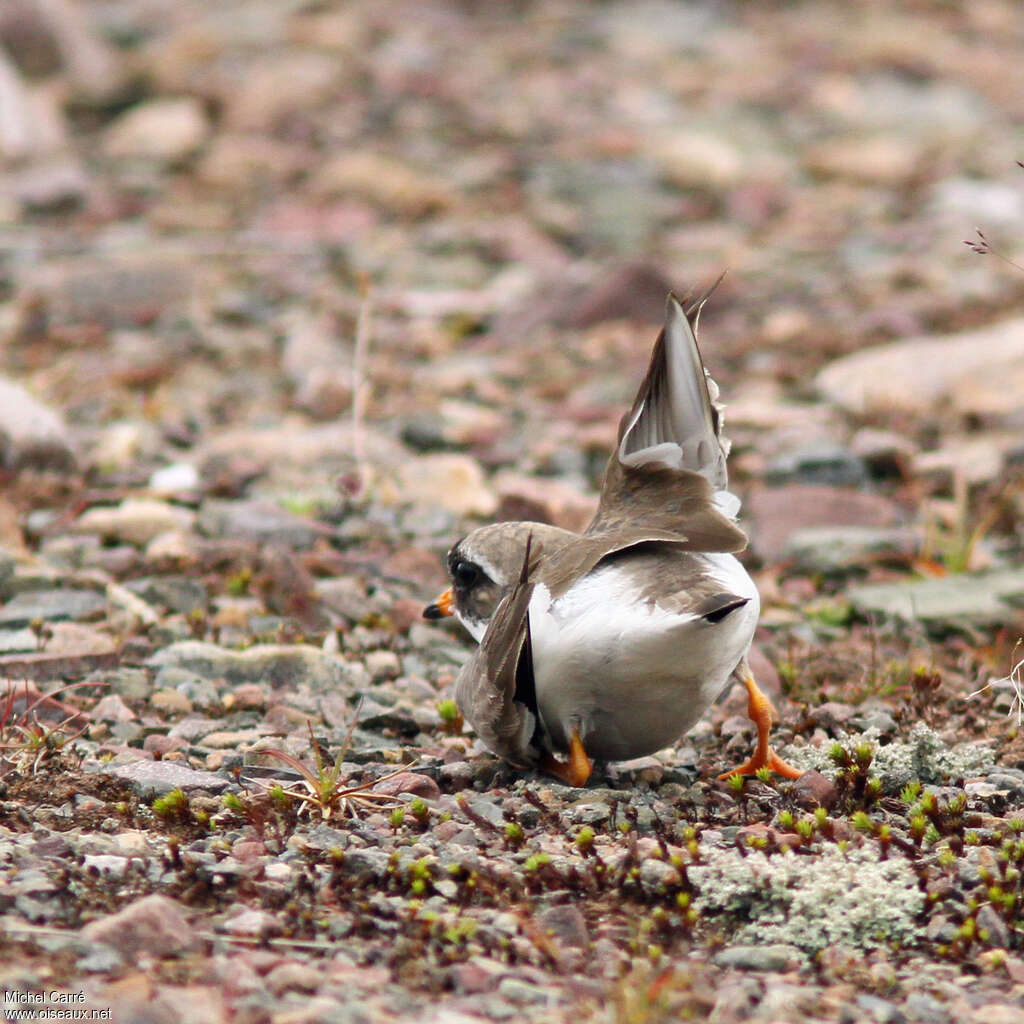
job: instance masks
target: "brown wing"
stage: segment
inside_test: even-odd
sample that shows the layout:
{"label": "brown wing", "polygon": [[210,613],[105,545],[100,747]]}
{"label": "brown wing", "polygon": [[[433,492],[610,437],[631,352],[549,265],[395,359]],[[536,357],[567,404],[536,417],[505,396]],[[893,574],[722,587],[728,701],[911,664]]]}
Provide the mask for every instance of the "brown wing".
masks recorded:
{"label": "brown wing", "polygon": [[540,555],[539,545],[535,546],[531,535],[527,540],[521,572],[517,583],[498,606],[476,651],[460,672],[456,685],[456,700],[460,709],[483,743],[495,753],[519,767],[527,767],[533,760],[529,745],[536,719],[536,700],[533,685],[533,672],[528,613],[534,585],[530,577]]}

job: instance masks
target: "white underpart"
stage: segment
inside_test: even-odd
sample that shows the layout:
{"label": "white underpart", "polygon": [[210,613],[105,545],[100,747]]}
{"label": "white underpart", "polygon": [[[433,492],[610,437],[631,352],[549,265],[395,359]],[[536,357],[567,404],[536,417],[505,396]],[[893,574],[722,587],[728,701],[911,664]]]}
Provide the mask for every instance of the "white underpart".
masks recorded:
{"label": "white underpart", "polygon": [[694,615],[670,611],[643,599],[628,570],[614,564],[595,569],[554,602],[545,586],[537,584],[529,607],[539,715],[556,745],[564,747],[572,727],[578,728],[588,753],[600,759],[621,760],[649,754],[674,742],[692,726],[719,694],[749,646],[759,613],[758,593],[747,573],[734,557],[723,553],[699,556],[725,592],[748,598],[748,603],[716,625]]}

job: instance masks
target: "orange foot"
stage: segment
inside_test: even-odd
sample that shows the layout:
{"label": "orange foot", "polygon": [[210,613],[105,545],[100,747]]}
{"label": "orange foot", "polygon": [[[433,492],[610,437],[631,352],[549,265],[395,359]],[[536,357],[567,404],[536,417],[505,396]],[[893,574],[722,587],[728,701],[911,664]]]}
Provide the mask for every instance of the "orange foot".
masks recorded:
{"label": "orange foot", "polygon": [[749,668],[744,661],[740,671],[740,677],[748,692],[748,715],[757,727],[757,744],[753,756],[741,765],[719,776],[720,780],[736,775],[744,775],[753,774],[763,767],[791,779],[799,778],[803,773],[782,760],[769,746],[769,736],[771,725],[776,716],[775,710],[769,698],[758,687]]}
{"label": "orange foot", "polygon": [[593,763],[587,754],[577,728],[574,726],[571,730],[569,756],[567,762],[561,762],[548,752],[540,764],[543,770],[560,779],[567,784],[577,788],[585,785],[593,771]]}

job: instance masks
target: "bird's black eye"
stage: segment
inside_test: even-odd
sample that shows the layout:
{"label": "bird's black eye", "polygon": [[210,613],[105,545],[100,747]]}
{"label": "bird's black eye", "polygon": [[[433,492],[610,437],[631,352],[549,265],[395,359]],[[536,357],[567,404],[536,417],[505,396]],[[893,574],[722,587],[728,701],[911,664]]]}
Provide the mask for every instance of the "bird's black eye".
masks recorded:
{"label": "bird's black eye", "polygon": [[466,561],[457,561],[452,568],[452,574],[455,584],[460,587],[467,588],[472,586],[477,581],[482,571],[473,563]]}

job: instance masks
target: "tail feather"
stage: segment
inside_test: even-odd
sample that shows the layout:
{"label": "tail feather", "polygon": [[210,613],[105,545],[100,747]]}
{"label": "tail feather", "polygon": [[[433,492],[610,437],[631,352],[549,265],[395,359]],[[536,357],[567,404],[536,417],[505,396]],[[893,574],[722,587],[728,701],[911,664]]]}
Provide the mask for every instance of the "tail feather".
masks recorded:
{"label": "tail feather", "polygon": [[624,466],[635,467],[656,463],[700,473],[716,491],[726,491],[728,484],[726,461],[730,445],[721,432],[722,417],[717,385],[704,368],[695,336],[695,329],[702,302],[695,305],[688,315],[673,294],[667,301],[666,323],[657,341],[649,369],[632,410],[623,421],[618,456]]}

